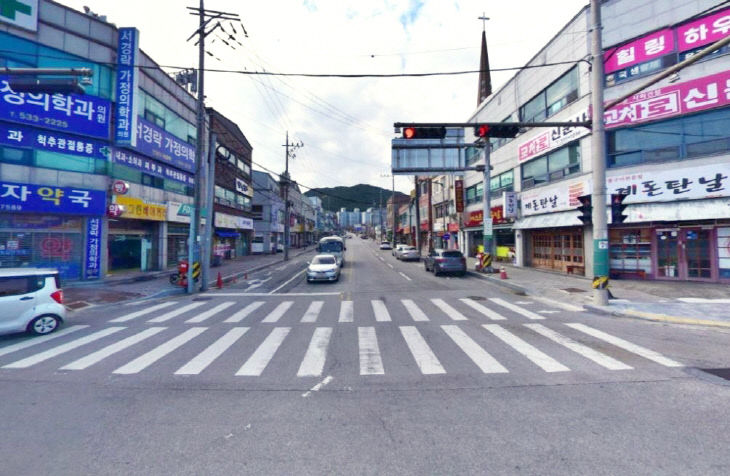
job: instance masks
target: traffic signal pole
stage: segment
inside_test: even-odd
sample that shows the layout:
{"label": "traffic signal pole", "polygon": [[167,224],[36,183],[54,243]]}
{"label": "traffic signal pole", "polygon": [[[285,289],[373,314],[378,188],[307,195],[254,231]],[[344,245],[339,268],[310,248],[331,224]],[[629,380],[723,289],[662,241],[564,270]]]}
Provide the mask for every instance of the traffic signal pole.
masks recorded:
{"label": "traffic signal pole", "polygon": [[[491,212],[490,174],[491,166],[490,162],[491,148],[490,137],[485,137],[485,148],[484,146],[485,165],[483,173],[483,241],[484,253],[488,253],[493,257],[492,247],[493,237],[493,230]],[[488,266],[483,269],[490,274],[493,270],[490,262]]]}
{"label": "traffic signal pole", "polygon": [[608,306],[608,290],[607,286],[609,271],[609,248],[607,224],[607,208],[605,132],[604,121],[604,72],[602,50],[601,19],[600,4],[599,0],[591,0],[591,32],[592,74],[591,78],[592,88],[592,177],[593,189],[592,193],[593,255],[594,304],[601,306]]}

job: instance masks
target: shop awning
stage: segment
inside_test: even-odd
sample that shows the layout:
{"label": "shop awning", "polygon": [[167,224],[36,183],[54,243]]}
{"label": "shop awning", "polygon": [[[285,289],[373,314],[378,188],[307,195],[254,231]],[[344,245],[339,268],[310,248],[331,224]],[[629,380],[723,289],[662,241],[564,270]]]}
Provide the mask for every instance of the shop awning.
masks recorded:
{"label": "shop awning", "polygon": [[216,230],[215,233],[218,236],[224,238],[236,238],[240,237],[240,233],[235,232],[227,231]]}
{"label": "shop awning", "polygon": [[558,212],[524,217],[515,222],[512,226],[515,229],[526,229],[549,228],[561,227],[582,226],[583,224],[578,218],[578,213],[574,210],[570,210],[570,211]]}
{"label": "shop awning", "polygon": [[711,219],[720,219],[730,217],[730,198],[717,198],[719,199],[699,200],[690,200],[667,202],[662,202],[635,204],[629,204],[624,213],[628,216],[624,223],[637,223],[655,221],[683,221]]}

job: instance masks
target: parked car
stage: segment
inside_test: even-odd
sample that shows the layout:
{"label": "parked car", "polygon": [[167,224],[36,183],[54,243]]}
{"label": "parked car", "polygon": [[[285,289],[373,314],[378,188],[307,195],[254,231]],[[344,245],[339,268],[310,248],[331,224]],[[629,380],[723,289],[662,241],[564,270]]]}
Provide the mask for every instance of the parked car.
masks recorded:
{"label": "parked car", "polygon": [[380,250],[391,250],[392,248],[391,243],[387,241],[382,241],[379,247]]}
{"label": "parked car", "polygon": [[391,254],[397,258],[400,250],[409,245],[401,244],[397,244],[394,249],[393,249]]}
{"label": "parked car", "polygon": [[307,282],[322,281],[338,281],[340,274],[340,267],[336,258],[334,255],[326,254],[315,255],[309,265],[306,272],[307,276]]}
{"label": "parked car", "polygon": [[420,260],[420,253],[416,247],[407,245],[401,248],[396,254],[397,259],[406,261],[413,260]]}
{"label": "parked car", "polygon": [[434,249],[424,260],[424,266],[426,271],[432,271],[436,276],[440,273],[455,273],[462,276],[466,274],[466,259],[460,251],[455,250]]}
{"label": "parked car", "polygon": [[66,317],[66,309],[63,304],[63,292],[61,288],[59,274],[56,269],[29,268],[6,268],[0,270],[0,334],[4,333],[27,332],[37,335],[48,334],[56,330]]}

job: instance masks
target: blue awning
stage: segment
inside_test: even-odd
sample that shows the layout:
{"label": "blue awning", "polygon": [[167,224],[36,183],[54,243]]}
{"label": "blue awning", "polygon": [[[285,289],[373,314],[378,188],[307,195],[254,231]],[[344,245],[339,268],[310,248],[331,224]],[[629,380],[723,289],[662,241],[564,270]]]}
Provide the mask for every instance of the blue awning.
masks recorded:
{"label": "blue awning", "polygon": [[216,230],[215,233],[217,236],[225,238],[236,238],[240,237],[240,233],[234,232]]}

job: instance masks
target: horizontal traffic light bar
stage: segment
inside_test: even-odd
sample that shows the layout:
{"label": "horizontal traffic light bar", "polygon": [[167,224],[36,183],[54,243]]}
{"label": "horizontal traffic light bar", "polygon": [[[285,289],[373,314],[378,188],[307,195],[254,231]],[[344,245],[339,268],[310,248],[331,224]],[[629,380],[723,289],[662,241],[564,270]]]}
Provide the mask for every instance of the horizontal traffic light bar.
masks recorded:
{"label": "horizontal traffic light bar", "polygon": [[545,122],[479,122],[457,123],[427,123],[405,122],[398,122],[394,123],[394,128],[405,128],[409,127],[414,128],[472,128],[484,125],[492,126],[496,127],[500,126],[507,127],[511,126],[520,127],[581,127],[592,128],[592,121],[577,121],[549,122]]}

